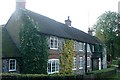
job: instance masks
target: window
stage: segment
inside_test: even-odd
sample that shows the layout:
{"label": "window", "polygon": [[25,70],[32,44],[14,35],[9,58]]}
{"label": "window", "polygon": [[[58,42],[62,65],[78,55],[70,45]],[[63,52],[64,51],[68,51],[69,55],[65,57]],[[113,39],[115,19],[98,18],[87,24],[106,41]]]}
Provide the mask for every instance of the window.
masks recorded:
{"label": "window", "polygon": [[75,52],[76,50],[76,41],[74,41],[74,46],[73,44],[74,50]]}
{"label": "window", "polygon": [[76,57],[74,57],[73,69],[74,70],[76,70]]}
{"label": "window", "polygon": [[16,71],[16,59],[9,59],[9,71]]}
{"label": "window", "polygon": [[87,67],[90,67],[90,57],[87,57]]}
{"label": "window", "polygon": [[51,36],[50,39],[50,49],[58,49],[58,38],[57,37]]}
{"label": "window", "polygon": [[92,45],[92,52],[95,52],[94,47],[94,45]]}
{"label": "window", "polygon": [[90,47],[89,43],[88,45],[87,43],[87,52],[91,52]]}
{"label": "window", "polygon": [[59,59],[49,59],[48,62],[48,74],[56,73],[59,72]]}
{"label": "window", "polygon": [[79,51],[83,51],[84,49],[84,43],[80,42],[79,43]]}
{"label": "window", "polygon": [[79,60],[79,65],[80,63],[79,68],[79,69],[83,69],[83,57],[80,57]]}

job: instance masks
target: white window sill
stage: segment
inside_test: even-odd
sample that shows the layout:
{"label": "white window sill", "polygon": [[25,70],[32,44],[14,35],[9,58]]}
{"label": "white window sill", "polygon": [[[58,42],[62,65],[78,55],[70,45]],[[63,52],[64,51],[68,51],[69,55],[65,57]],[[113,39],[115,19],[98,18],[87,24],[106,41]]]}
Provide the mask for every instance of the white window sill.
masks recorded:
{"label": "white window sill", "polygon": [[60,71],[57,71],[53,72],[48,72],[48,74],[60,73],[58,72]]}
{"label": "white window sill", "polygon": [[16,69],[12,69],[14,70],[8,70],[11,71],[16,71]]}
{"label": "white window sill", "polygon": [[84,52],[84,50],[79,50],[80,52]]}
{"label": "white window sill", "polygon": [[78,68],[81,69],[83,69],[83,67]]}
{"label": "white window sill", "polygon": [[86,66],[89,67],[91,66]]}
{"label": "white window sill", "polygon": [[76,68],[75,68],[71,70],[76,70]]}
{"label": "white window sill", "polygon": [[49,49],[58,50],[58,48],[57,48],[51,48]]}

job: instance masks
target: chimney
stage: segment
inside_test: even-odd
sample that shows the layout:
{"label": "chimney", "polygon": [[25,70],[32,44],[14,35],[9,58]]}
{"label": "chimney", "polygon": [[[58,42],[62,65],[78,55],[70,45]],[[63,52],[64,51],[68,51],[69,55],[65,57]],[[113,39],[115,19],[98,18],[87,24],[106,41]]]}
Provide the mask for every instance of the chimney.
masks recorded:
{"label": "chimney", "polygon": [[16,10],[19,9],[25,9],[26,0],[16,0]]}
{"label": "chimney", "polygon": [[118,11],[120,14],[120,0],[118,3]]}
{"label": "chimney", "polygon": [[71,26],[71,20],[69,19],[69,15],[67,20],[65,20],[65,24],[69,26]]}
{"label": "chimney", "polygon": [[93,36],[93,30],[89,28],[88,29],[88,34],[92,36]]}

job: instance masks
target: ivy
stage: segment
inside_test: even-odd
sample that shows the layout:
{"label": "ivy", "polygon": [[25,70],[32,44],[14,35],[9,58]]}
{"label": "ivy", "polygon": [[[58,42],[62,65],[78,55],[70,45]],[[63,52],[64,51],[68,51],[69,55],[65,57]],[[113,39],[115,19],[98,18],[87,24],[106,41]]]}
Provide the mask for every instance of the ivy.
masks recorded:
{"label": "ivy", "polygon": [[38,24],[29,16],[27,14],[24,10],[22,13],[22,19],[23,23],[20,31],[20,48],[22,59],[21,63],[22,65],[21,64],[22,69],[22,73],[33,74],[46,74],[47,72],[47,66],[48,56],[48,52],[47,41],[45,35],[38,34]]}
{"label": "ivy", "polygon": [[73,46],[74,42],[75,41],[66,39],[65,42],[63,49],[63,53],[61,54],[60,61],[60,73],[63,74],[71,74],[72,73],[73,63],[74,52],[73,49],[74,51]]}

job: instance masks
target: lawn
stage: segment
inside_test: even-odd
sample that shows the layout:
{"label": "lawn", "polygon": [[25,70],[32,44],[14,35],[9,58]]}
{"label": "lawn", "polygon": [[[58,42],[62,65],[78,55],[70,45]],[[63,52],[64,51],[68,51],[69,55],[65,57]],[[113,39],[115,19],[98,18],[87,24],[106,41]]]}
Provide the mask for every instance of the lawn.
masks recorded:
{"label": "lawn", "polygon": [[113,74],[113,78],[119,78],[120,80],[120,72],[114,75]]}

